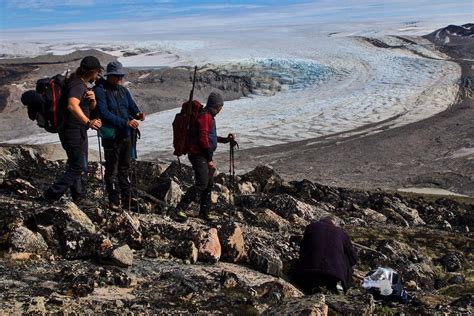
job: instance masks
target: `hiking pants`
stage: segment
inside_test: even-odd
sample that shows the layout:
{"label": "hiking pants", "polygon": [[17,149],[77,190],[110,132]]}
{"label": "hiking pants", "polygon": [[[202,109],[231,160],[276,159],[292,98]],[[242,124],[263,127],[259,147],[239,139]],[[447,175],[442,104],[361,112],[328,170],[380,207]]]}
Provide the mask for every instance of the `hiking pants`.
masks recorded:
{"label": "hiking pants", "polygon": [[206,215],[209,213],[211,206],[211,192],[214,182],[214,177],[209,172],[207,161],[203,156],[197,155],[188,155],[190,161],[195,175],[195,185],[186,192],[179,204],[177,208],[183,210],[193,201],[200,201],[200,215]]}
{"label": "hiking pants", "polygon": [[59,132],[60,141],[67,155],[67,167],[64,173],[57,178],[55,182],[44,194],[49,198],[54,199],[58,199],[70,188],[72,198],[76,201],[86,196],[85,194],[82,177],[87,176],[88,152],[88,145],[87,130],[84,128],[66,128]]}
{"label": "hiking pants", "polygon": [[109,200],[112,203],[119,204],[121,200],[128,202],[130,191],[130,186],[129,173],[131,162],[131,137],[116,137],[116,139],[102,139],[102,144],[104,149],[105,167],[105,177],[106,188]]}
{"label": "hiking pants", "polygon": [[305,272],[300,275],[300,281],[301,285],[306,293],[313,294],[313,290],[316,289],[325,287],[328,290],[334,293],[338,293],[337,288],[337,284],[340,280],[333,276],[327,274],[312,272]]}

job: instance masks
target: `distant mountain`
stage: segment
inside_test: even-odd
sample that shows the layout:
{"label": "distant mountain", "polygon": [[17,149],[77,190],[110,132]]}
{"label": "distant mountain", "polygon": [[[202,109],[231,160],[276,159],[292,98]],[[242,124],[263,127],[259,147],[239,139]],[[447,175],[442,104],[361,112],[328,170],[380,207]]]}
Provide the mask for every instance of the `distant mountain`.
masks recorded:
{"label": "distant mountain", "polygon": [[425,36],[424,37],[434,43],[441,50],[452,57],[457,58],[461,58],[474,59],[474,23],[469,23],[460,26],[454,25],[450,25],[444,28],[439,29]]}

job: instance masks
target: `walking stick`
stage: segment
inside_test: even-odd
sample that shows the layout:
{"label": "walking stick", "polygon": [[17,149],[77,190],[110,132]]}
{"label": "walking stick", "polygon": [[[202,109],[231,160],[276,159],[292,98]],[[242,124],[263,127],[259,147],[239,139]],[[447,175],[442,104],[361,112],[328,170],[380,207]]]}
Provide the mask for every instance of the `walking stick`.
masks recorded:
{"label": "walking stick", "polygon": [[99,156],[100,172],[102,185],[103,197],[103,202],[105,201],[106,191],[104,175],[103,168],[102,155],[101,146],[101,142],[99,130],[97,130],[97,134],[99,151]]}

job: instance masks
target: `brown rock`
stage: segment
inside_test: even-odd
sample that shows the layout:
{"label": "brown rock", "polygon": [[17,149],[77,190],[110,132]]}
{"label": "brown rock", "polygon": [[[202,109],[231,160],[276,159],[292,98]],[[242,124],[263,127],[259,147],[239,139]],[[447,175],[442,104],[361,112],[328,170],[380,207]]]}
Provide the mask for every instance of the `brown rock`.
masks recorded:
{"label": "brown rock", "polygon": [[225,261],[235,263],[239,262],[243,262],[247,260],[247,254],[245,248],[245,244],[241,229],[239,225],[234,222],[227,222],[220,228],[218,233],[220,242],[222,247],[222,260]]}
{"label": "brown rock", "polygon": [[218,262],[221,256],[221,245],[219,241],[217,229],[212,227],[211,229],[204,231],[199,231],[194,237],[194,242],[197,246],[198,250],[198,257],[200,260],[207,261],[213,263]]}

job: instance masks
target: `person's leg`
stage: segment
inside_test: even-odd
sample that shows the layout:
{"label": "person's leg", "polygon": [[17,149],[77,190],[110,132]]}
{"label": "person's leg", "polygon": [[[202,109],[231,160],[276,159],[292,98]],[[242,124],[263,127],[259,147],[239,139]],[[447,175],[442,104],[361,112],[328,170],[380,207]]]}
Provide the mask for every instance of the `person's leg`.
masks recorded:
{"label": "person's leg", "polygon": [[[49,199],[58,200],[67,190],[73,186],[76,186],[75,194],[81,191],[81,187],[79,182],[84,169],[83,140],[81,136],[81,131],[78,129],[66,129],[59,134],[61,143],[66,152],[68,158],[67,161],[67,167],[64,173],[60,175],[52,186],[45,191],[44,196]],[[73,196],[74,199],[76,196]]]}
{"label": "person's leg", "polygon": [[208,184],[208,175],[209,171],[206,159],[201,156],[189,156],[189,159],[192,165],[194,171],[195,179],[195,185],[188,190],[178,204],[177,209],[179,213],[183,213],[190,203],[194,201],[200,201],[201,195],[206,188]]}
{"label": "person's leg", "polygon": [[119,190],[117,182],[118,165],[119,157],[118,145],[114,139],[103,139],[102,144],[104,149],[105,169],[104,176],[109,202],[110,203],[118,206],[120,202]]}
{"label": "person's leg", "polygon": [[120,142],[119,150],[118,169],[118,173],[117,177],[119,185],[121,197],[122,205],[124,207],[128,207],[130,203],[130,177],[131,151],[132,147],[131,146],[131,140],[129,136]]}
{"label": "person's leg", "polygon": [[208,179],[206,188],[205,188],[201,194],[200,207],[200,216],[205,219],[209,220],[210,219],[209,214],[211,207],[211,193],[214,183],[214,173],[215,169],[210,170],[208,167]]}
{"label": "person's leg", "polygon": [[81,133],[81,139],[82,161],[81,160],[82,167],[82,172],[81,177],[77,178],[75,182],[70,186],[71,195],[74,201],[78,201],[84,199],[86,195],[87,180],[88,172],[88,145],[87,130],[82,128]]}

